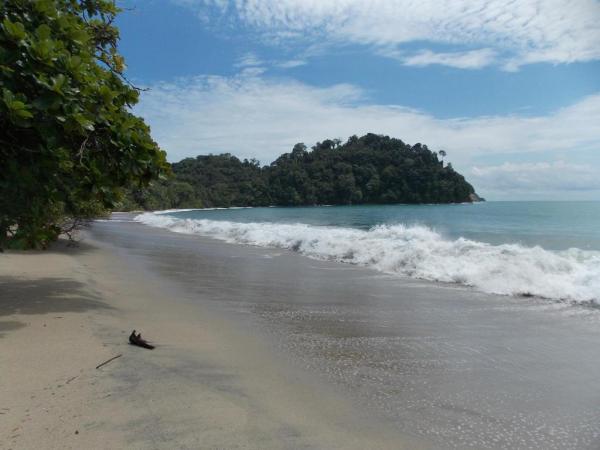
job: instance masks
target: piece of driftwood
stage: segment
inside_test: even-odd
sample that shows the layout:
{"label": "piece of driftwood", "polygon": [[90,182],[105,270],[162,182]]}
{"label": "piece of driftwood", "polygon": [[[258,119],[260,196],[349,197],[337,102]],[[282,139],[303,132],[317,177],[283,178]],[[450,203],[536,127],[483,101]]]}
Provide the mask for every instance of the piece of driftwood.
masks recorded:
{"label": "piece of driftwood", "polygon": [[119,354],[103,362],[97,366],[96,365],[96,369],[98,369],[103,366],[118,358],[122,356],[122,354]]}
{"label": "piece of driftwood", "polygon": [[136,334],[136,330],[133,330],[130,336],[129,337],[129,342],[132,346],[133,345],[148,349],[153,349],[156,348],[141,337],[141,333]]}

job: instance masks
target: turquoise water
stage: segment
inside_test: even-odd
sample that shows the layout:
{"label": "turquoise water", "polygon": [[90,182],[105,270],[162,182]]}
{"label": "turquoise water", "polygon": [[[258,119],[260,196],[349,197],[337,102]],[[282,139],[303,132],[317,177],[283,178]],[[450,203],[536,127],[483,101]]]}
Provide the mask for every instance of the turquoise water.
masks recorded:
{"label": "turquoise water", "polygon": [[487,202],[474,204],[430,205],[387,205],[284,208],[244,208],[172,211],[142,214],[135,219],[148,225],[169,229],[174,232],[205,236],[231,243],[285,249],[313,258],[363,266],[392,275],[466,285],[487,293],[518,296],[532,296],[580,304],[600,305],[600,202]]}
{"label": "turquoise water", "polygon": [[565,250],[572,247],[588,250],[600,250],[600,202],[485,202],[474,204],[429,205],[381,205],[279,208],[250,208],[184,211],[169,214],[178,218],[203,219],[238,222],[301,223],[319,226],[336,226],[367,230],[376,225],[425,225],[450,238],[463,237],[493,244],[517,243],[528,246],[539,246],[551,250]]}

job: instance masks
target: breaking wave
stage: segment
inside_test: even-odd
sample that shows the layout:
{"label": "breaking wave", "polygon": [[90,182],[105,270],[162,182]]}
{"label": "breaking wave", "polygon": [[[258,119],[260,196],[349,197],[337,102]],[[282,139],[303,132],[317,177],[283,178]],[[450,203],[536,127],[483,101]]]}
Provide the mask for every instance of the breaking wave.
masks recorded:
{"label": "breaking wave", "polygon": [[300,223],[290,224],[264,222],[260,223],[247,223],[194,219],[181,219],[162,214],[144,213],[134,219],[147,225],[169,229],[174,232],[202,235],[233,243],[288,249],[310,257],[366,266],[384,272],[433,281],[458,283],[473,287],[484,292],[507,295],[523,295],[600,306],[600,252],[572,248],[565,251],[551,251],[538,247],[527,247],[517,244],[493,245],[463,238],[452,240],[425,226],[381,225],[365,230],[337,227],[314,226]]}

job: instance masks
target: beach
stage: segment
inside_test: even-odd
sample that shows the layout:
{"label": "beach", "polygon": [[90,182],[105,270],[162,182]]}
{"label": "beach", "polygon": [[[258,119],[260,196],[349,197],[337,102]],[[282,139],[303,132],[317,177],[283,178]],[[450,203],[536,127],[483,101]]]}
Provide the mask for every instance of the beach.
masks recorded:
{"label": "beach", "polygon": [[[329,386],[275,358],[266,341],[213,308],[197,308],[203,298],[149,272],[147,267],[111,244],[94,240],[92,231],[74,248],[62,242],[45,252],[10,252],[0,255],[0,363],[3,378],[0,387],[0,447],[8,449],[50,448],[140,448],[247,448],[428,448],[417,440],[359,413],[354,404]],[[157,346],[153,351],[130,346],[126,339],[134,327]],[[96,370],[98,365],[116,355],[121,356]]]}
{"label": "beach", "polygon": [[[75,249],[60,244],[45,252],[28,253],[10,252],[0,255],[0,364],[2,368],[0,432],[2,448],[492,448],[597,449],[600,443],[600,335],[597,309],[538,300],[486,294],[462,286],[396,277],[362,267],[311,259],[286,250],[229,244],[206,238],[152,228],[132,221],[132,215],[114,215],[112,221],[96,222]],[[134,327],[158,347],[151,351],[127,345],[127,337]],[[123,355],[97,370],[95,366],[119,354]]]}

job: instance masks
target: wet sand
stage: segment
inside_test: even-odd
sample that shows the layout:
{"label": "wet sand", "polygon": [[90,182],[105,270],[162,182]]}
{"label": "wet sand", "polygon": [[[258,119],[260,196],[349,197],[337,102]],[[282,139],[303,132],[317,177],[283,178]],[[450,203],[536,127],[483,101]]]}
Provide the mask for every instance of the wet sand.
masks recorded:
{"label": "wet sand", "polygon": [[[246,449],[353,448],[431,448],[427,442],[397,430],[393,423],[362,411],[350,396],[308,369],[297,367],[272,339],[255,328],[255,322],[221,307],[218,299],[231,288],[223,286],[215,296],[188,289],[187,284],[155,267],[169,262],[159,261],[162,251],[151,229],[135,224],[113,222],[96,224],[79,248],[73,249],[60,245],[48,252],[0,254],[0,449],[50,448],[55,449],[151,449],[242,448]],[[158,346],[152,351],[127,345],[127,336],[134,327]],[[98,370],[95,366],[117,354],[123,355]],[[170,267],[175,271],[195,268],[182,259],[182,265]],[[137,244],[135,237],[145,240],[147,247],[130,247]],[[199,283],[208,285],[208,277],[197,273]],[[122,239],[130,241],[121,247]]]}
{"label": "wet sand", "polygon": [[434,448],[600,449],[600,310],[527,298],[515,298],[480,294],[467,288],[392,277],[363,268],[312,260],[286,251],[231,245],[200,237],[179,234],[126,222],[106,222],[95,225],[92,238],[111,246],[130,267],[139,267],[145,276],[178,287],[193,316],[210,311],[232,320],[241,335],[255,336],[272,347],[268,352],[274,360],[328,386],[361,413],[363,423],[377,423],[387,430],[421,438]]}

